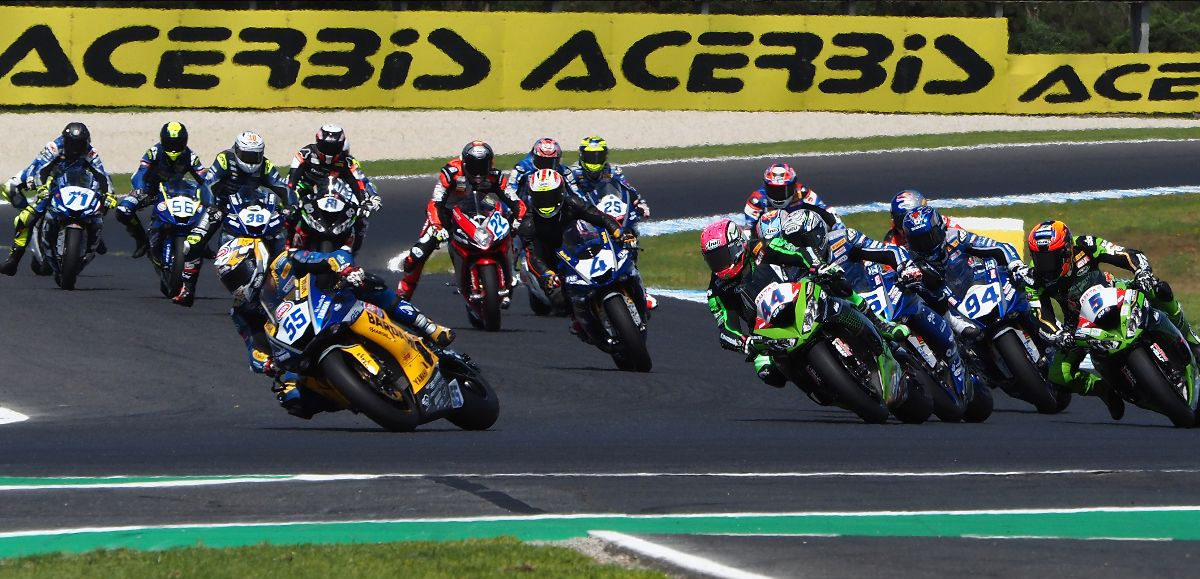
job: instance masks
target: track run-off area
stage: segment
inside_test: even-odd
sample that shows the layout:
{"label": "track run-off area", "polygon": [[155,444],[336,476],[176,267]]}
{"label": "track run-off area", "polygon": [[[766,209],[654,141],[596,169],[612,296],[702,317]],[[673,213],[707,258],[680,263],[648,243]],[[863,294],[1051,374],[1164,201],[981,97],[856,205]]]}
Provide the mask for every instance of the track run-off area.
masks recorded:
{"label": "track run-off area", "polygon": [[[299,421],[279,409],[266,378],[250,373],[242,345],[227,316],[230,299],[206,262],[195,308],[183,309],[161,298],[149,261],[129,259],[130,243],[122,228],[109,219],[105,234],[111,251],[85,269],[75,292],[62,292],[23,265],[16,278],[0,278],[6,333],[0,361],[5,374],[0,401],[0,556],[120,546],[147,548],[178,546],[456,538],[509,535],[536,541],[593,535],[637,551],[642,542],[709,561],[720,575],[876,574],[900,568],[915,576],[946,574],[973,556],[976,567],[1001,575],[1120,576],[1185,574],[1200,554],[1200,470],[1196,430],[1177,430],[1160,416],[1133,407],[1121,422],[1112,422],[1098,399],[1078,398],[1062,415],[1044,416],[998,393],[996,413],[983,424],[864,425],[849,412],[816,406],[793,386],[778,390],[762,385],[739,356],[721,350],[705,305],[666,298],[649,322],[652,374],[616,372],[609,357],[569,335],[566,320],[533,316],[520,289],[497,334],[472,330],[446,275],[427,275],[413,301],[428,314],[460,331],[455,347],[477,360],[501,396],[501,418],[490,432],[465,432],[439,421],[410,434],[390,434],[348,411]],[[804,181],[835,206],[881,202],[903,187],[919,188],[932,198],[973,198],[1057,192],[1184,187],[1200,184],[1200,141],[1153,142],[966,148],[789,157]],[[626,172],[651,203],[656,221],[737,212],[769,161],[761,158],[637,165]],[[422,222],[430,179],[380,180],[385,208],[373,218],[360,261],[377,272],[412,243]],[[12,209],[4,205],[0,218],[11,224]]]}

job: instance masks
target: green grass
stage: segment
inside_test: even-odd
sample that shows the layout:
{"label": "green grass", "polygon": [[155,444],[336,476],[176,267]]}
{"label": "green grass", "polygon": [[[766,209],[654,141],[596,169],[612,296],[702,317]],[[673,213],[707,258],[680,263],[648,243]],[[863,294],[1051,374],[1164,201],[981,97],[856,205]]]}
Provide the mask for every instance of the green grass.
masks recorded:
{"label": "green grass", "polygon": [[0,576],[13,579],[75,577],[138,578],[144,577],[191,578],[287,577],[292,579],[336,577],[340,579],[392,577],[495,577],[520,575],[550,577],[638,578],[665,577],[657,572],[628,570],[613,566],[599,564],[581,553],[562,547],[528,545],[511,538],[452,542],[414,542],[371,544],[284,546],[261,545],[250,547],[215,549],[196,547],[152,552],[128,550],[97,551],[76,555],[55,554],[0,560]]}
{"label": "green grass", "polygon": [[[1132,199],[1089,201],[1061,204],[1029,204],[1000,207],[946,210],[950,216],[1005,217],[1023,219],[1026,229],[1045,219],[1062,219],[1078,235],[1087,234],[1099,236],[1117,244],[1136,248],[1146,253],[1159,276],[1170,282],[1187,307],[1200,308],[1200,283],[1195,274],[1200,266],[1200,195],[1178,195]],[[645,250],[639,258],[640,269],[649,286],[701,290],[707,286],[709,273],[699,255],[699,232],[683,232],[675,234],[645,238],[640,243]],[[881,239],[889,225],[889,216],[885,211],[844,216],[846,223],[876,239]]]}

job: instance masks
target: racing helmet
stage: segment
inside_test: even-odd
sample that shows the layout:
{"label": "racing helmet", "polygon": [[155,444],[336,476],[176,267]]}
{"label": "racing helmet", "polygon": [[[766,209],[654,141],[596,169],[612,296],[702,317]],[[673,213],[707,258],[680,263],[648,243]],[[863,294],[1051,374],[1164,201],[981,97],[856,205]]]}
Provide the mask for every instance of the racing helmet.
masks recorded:
{"label": "racing helmet", "polygon": [[176,121],[172,121],[163,125],[160,131],[160,143],[168,158],[172,161],[176,161],[187,148],[188,144],[188,133],[186,128],[183,124]]}
{"label": "racing helmet", "polygon": [[730,219],[722,219],[708,225],[703,231],[700,238],[702,255],[709,269],[721,280],[730,280],[740,275],[745,264],[746,244],[746,233]]}
{"label": "racing helmet", "polygon": [[581,142],[579,149],[580,154],[579,159],[579,163],[586,175],[593,178],[599,175],[603,170],[607,162],[608,147],[606,141],[601,137],[595,135],[584,138]]}
{"label": "racing helmet", "polygon": [[62,132],[63,150],[64,157],[69,161],[74,161],[83,157],[91,148],[90,137],[90,133],[86,125],[80,122],[71,122],[65,126]]}
{"label": "racing helmet", "polygon": [[474,140],[463,147],[460,157],[463,169],[467,177],[478,183],[482,181],[494,169],[494,152],[488,143],[482,140]]}
{"label": "racing helmet", "polygon": [[908,212],[903,219],[901,226],[904,235],[908,242],[908,249],[913,253],[922,257],[937,257],[943,249],[946,238],[946,228],[944,219],[936,209],[927,205],[922,205]]}
{"label": "racing helmet", "polygon": [[1074,250],[1071,232],[1064,222],[1056,220],[1047,220],[1032,228],[1027,239],[1027,245],[1033,261],[1032,272],[1035,278],[1047,282],[1051,282],[1069,274],[1072,266]]}
{"label": "racing helmet", "polygon": [[561,147],[557,141],[551,138],[542,138],[535,142],[531,151],[533,166],[538,169],[556,169],[560,166],[562,155],[562,151]]}
{"label": "racing helmet", "polygon": [[785,208],[795,195],[797,176],[795,171],[786,163],[776,163],[769,166],[764,172],[764,189],[768,203],[774,208]]}
{"label": "racing helmet", "polygon": [[893,197],[890,207],[890,211],[893,227],[899,229],[903,220],[905,215],[918,207],[927,205],[928,201],[923,194],[916,190],[910,189],[906,189],[901,191]]}
{"label": "racing helmet", "polygon": [[236,165],[245,173],[255,173],[262,167],[265,156],[265,141],[259,134],[249,131],[242,133],[237,137],[233,148]]}
{"label": "racing helmet", "polygon": [[820,214],[811,210],[804,209],[789,213],[783,222],[781,236],[795,247],[810,249],[819,256],[824,256],[826,252],[826,243],[830,230],[829,226]]}
{"label": "racing helmet", "polygon": [[320,182],[304,200],[301,210],[301,226],[307,234],[318,239],[341,241],[352,233],[352,228],[359,215],[359,207],[354,193],[346,182],[336,177],[327,177],[324,181]]}
{"label": "racing helmet", "polygon": [[328,157],[336,157],[348,150],[349,146],[347,141],[345,132],[339,125],[333,124],[325,124],[316,133],[316,147],[319,154]]}
{"label": "racing helmet", "polygon": [[547,218],[553,217],[558,214],[563,205],[565,189],[565,183],[560,173],[552,169],[539,169],[530,175],[528,179],[528,185],[531,204],[540,216]]}

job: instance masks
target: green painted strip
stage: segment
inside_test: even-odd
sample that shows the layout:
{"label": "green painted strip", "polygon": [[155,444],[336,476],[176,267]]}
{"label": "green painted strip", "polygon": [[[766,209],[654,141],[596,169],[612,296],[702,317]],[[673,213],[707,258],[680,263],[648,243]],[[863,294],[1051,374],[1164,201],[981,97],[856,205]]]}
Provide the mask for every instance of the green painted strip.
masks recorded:
{"label": "green painted strip", "polygon": [[0,537],[0,558],[51,552],[81,552],[98,549],[126,548],[151,550],[190,546],[231,547],[262,543],[281,544],[324,544],[426,540],[450,540],[512,536],[525,540],[559,540],[585,536],[590,529],[640,534],[831,534],[861,536],[903,536],[926,537],[984,536],[1200,540],[1200,508],[1181,510],[1159,511],[1093,511],[1060,513],[1000,512],[953,514],[814,514],[767,516],[586,516],[575,518],[548,516],[494,520],[421,520],[378,522],[339,522],[113,530],[55,535]]}
{"label": "green painted strip", "polygon": [[0,477],[0,487],[72,486],[89,485],[97,485],[175,482],[216,481],[234,479],[263,480],[274,480],[291,478],[295,475],[213,475],[211,476],[123,476],[101,477]]}

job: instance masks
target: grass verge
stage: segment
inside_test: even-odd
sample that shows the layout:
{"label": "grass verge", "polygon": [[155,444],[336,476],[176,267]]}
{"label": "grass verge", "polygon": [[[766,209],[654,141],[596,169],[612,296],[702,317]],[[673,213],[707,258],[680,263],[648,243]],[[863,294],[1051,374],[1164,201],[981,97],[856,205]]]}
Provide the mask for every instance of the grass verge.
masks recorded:
{"label": "grass verge", "polygon": [[63,577],[101,577],[120,578],[165,577],[185,579],[191,577],[219,578],[264,577],[315,578],[337,577],[341,579],[387,577],[493,577],[519,575],[553,576],[557,577],[638,578],[665,577],[659,573],[599,564],[581,553],[562,547],[529,545],[511,538],[451,542],[414,542],[370,544],[282,546],[265,545],[219,549],[196,547],[153,552],[126,550],[95,551],[78,555],[56,554],[0,560],[0,575],[12,579]]}
{"label": "grass verge", "polygon": [[[1028,204],[1000,207],[947,210],[950,216],[1006,217],[1023,219],[1026,229],[1045,219],[1060,219],[1066,222],[1076,235],[1096,235],[1117,244],[1139,249],[1147,254],[1158,275],[1169,282],[1187,307],[1200,308],[1200,283],[1195,274],[1200,268],[1200,204],[1200,195],[1177,195],[1145,198],[1078,202],[1062,204]],[[708,271],[699,255],[698,231],[645,238],[640,243],[645,249],[638,261],[647,285],[666,288],[704,289],[708,282]],[[890,226],[887,212],[872,212],[845,216],[847,224],[878,240]],[[1129,276],[1114,269],[1117,276]]]}

